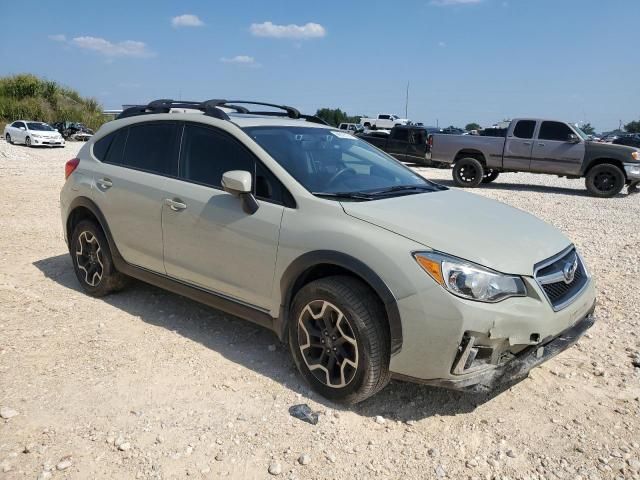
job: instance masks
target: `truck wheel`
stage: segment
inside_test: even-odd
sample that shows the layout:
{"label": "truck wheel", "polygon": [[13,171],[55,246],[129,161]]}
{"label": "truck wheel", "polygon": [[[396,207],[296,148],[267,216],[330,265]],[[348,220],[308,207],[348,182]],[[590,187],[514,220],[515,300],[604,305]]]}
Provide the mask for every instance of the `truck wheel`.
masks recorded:
{"label": "truck wheel", "polygon": [[362,401],[380,391],[390,381],[389,364],[390,360],[389,333],[384,309],[380,301],[366,285],[354,278],[343,276],[332,276],[313,281],[305,286],[296,294],[290,310],[289,341],[291,352],[297,367],[311,387],[326,398],[338,402],[352,404]]}
{"label": "truck wheel", "polygon": [[485,174],[481,182],[487,184],[492,182],[498,178],[500,172],[499,172],[495,170],[487,169],[489,170],[485,170]]}
{"label": "truck wheel", "polygon": [[458,160],[455,164],[452,171],[454,182],[457,186],[471,188],[477,187],[482,183],[484,176],[484,170],[482,164],[474,158],[469,157]]}
{"label": "truck wheel", "polygon": [[621,191],[625,183],[625,178],[624,174],[620,168],[612,164],[600,164],[592,168],[588,173],[585,179],[585,185],[590,194],[597,197],[606,198],[613,197]]}

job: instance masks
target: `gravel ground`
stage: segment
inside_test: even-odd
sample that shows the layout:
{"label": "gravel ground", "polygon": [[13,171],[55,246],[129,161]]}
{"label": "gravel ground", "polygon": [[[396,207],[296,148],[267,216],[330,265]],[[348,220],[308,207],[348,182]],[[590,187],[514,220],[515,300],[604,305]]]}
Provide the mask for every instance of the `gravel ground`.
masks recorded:
{"label": "gravel ground", "polygon": [[[29,149],[0,142],[0,190],[5,207],[0,219],[0,478],[236,478],[363,479],[376,478],[581,479],[640,478],[640,367],[640,322],[640,196],[597,199],[586,196],[582,181],[524,174],[504,174],[495,183],[476,192],[533,213],[567,233],[587,259],[598,288],[597,324],[578,345],[533,371],[529,378],[505,391],[487,395],[469,395],[395,381],[376,397],[350,409],[331,404],[311,393],[296,372],[287,351],[270,332],[185,299],[138,282],[122,293],[97,300],[80,293],[61,234],[57,195],[63,182],[63,165],[80,147],[76,142],[56,150]],[[321,415],[315,426],[290,417],[288,407],[304,402]],[[418,169],[423,175],[450,185],[450,170]]]}

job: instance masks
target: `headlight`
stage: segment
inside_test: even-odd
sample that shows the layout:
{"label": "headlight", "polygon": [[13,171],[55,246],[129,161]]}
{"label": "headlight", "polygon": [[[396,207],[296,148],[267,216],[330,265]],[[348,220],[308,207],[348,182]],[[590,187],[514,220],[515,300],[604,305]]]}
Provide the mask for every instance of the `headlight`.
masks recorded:
{"label": "headlight", "polygon": [[636,151],[635,151],[631,153],[632,158],[635,160],[640,160],[640,152]]}
{"label": "headlight", "polygon": [[43,136],[39,134],[35,134],[35,133],[31,135],[35,138],[40,138]]}
{"label": "headlight", "polygon": [[490,303],[498,302],[510,297],[526,296],[526,288],[522,279],[518,276],[506,275],[486,268],[468,261],[436,252],[416,252],[414,257],[420,266],[438,283],[451,293],[465,299]]}

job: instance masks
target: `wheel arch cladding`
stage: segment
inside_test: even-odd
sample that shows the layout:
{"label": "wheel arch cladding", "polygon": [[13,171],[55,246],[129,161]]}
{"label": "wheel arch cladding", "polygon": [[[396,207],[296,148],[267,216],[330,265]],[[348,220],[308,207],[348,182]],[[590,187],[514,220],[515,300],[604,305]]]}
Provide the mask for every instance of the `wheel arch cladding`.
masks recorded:
{"label": "wheel arch cladding", "polygon": [[455,159],[456,162],[465,158],[473,158],[477,160],[484,165],[486,161],[484,154],[480,150],[470,149],[462,149],[456,154]]}
{"label": "wheel arch cladding", "polygon": [[290,306],[295,295],[303,286],[316,279],[336,275],[348,275],[359,279],[369,287],[377,296],[380,300],[386,313],[390,336],[390,351],[392,355],[399,352],[402,346],[402,328],[399,311],[395,297],[389,288],[384,282],[368,265],[351,256],[337,251],[314,251],[303,254],[292,262],[287,268],[281,278],[280,283],[282,297],[279,318],[275,329],[280,338],[285,338]]}
{"label": "wheel arch cladding", "polygon": [[81,221],[87,219],[94,220],[102,230],[107,240],[112,257],[116,257],[120,260],[121,256],[114,242],[108,225],[104,216],[97,205],[91,199],[81,196],[75,198],[71,203],[69,207],[69,213],[66,222],[66,228],[69,247],[71,249],[71,236],[73,232],[73,228]]}
{"label": "wheel arch cladding", "polygon": [[585,171],[585,175],[587,175],[591,169],[598,165],[606,164],[610,164],[620,169],[625,177],[626,179],[626,173],[623,166],[623,162],[619,159],[609,158],[599,157],[601,158],[596,158],[590,161],[586,167]]}

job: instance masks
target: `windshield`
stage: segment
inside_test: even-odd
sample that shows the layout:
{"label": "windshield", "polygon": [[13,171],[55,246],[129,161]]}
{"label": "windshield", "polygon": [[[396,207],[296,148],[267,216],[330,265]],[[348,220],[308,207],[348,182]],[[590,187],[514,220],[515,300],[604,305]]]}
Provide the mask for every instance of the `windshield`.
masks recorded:
{"label": "windshield", "polygon": [[427,190],[432,191],[444,188],[427,180],[368,143],[342,131],[319,128],[299,127],[252,127],[243,129],[302,185],[310,192],[320,195],[324,193],[331,194],[377,194],[384,190],[386,195],[390,189],[396,194],[420,193]]}
{"label": "windshield", "polygon": [[590,140],[590,137],[584,132],[576,125],[575,124],[574,128],[580,137],[584,140]]}
{"label": "windshield", "polygon": [[47,124],[43,123],[30,122],[27,124],[29,130],[38,131],[55,131],[52,127]]}

